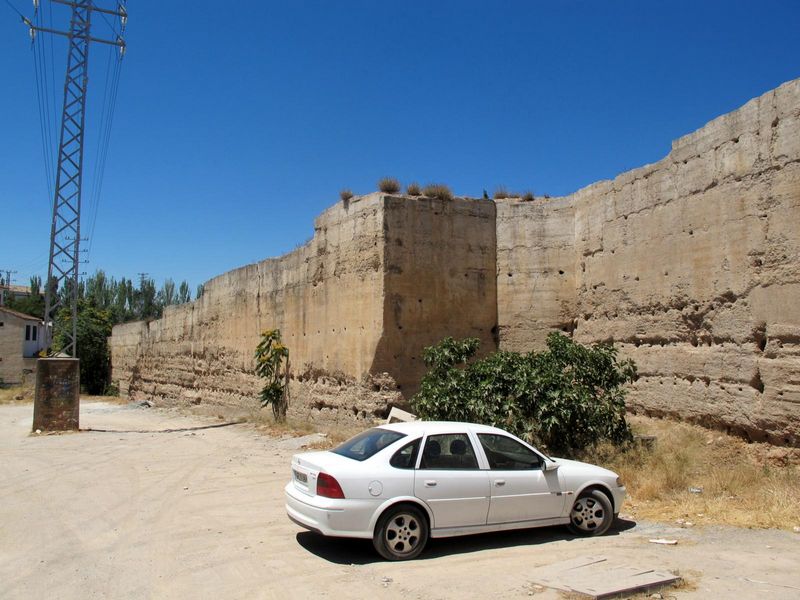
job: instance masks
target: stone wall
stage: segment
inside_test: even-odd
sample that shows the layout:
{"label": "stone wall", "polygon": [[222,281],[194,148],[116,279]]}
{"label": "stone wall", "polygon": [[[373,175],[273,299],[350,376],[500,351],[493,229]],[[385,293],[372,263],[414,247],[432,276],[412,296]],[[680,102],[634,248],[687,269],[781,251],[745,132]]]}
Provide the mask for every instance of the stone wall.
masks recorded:
{"label": "stone wall", "polygon": [[484,353],[499,348],[523,351],[541,348],[549,331],[560,330],[585,343],[612,341],[639,365],[640,377],[629,396],[631,409],[688,419],[781,444],[800,445],[800,84],[796,79],[676,141],[665,159],[557,199],[487,201],[459,199],[449,201],[373,194],[331,207],[316,220],[314,239],[291,254],[238,269],[210,280],[200,301],[168,310],[161,320],[115,327],[112,339],[113,378],[126,390],[159,398],[235,404],[254,403],[259,383],[252,374],[252,354],[262,329],[279,327],[292,353],[294,410],[308,418],[366,418],[382,414],[414,392],[423,372],[421,349],[445,336],[479,336]]}
{"label": "stone wall", "polygon": [[261,383],[253,373],[253,353],[264,329],[279,328],[291,354],[290,412],[300,418],[332,420],[369,419],[386,415],[393,404],[403,405],[418,384],[422,369],[422,349],[447,335],[482,337],[487,351],[497,348],[492,333],[496,320],[494,204],[459,200],[451,201],[372,194],[332,206],[315,221],[314,237],[308,244],[279,259],[270,259],[229,272],[207,282],[203,296],[193,303],[167,308],[161,319],[115,326],[111,339],[113,378],[125,396],[155,399],[162,403],[210,403],[235,407],[256,407]]}
{"label": "stone wall", "polygon": [[[800,444],[800,80],[790,82],[674,142],[671,153],[660,161],[588,187],[568,197],[529,204],[513,203],[498,209],[498,283],[503,347],[522,351],[540,346],[545,332],[556,327],[572,332],[579,342],[613,341],[639,365],[640,378],[629,398],[631,408],[655,414],[671,415],[743,433],[751,438],[790,444]],[[570,211],[574,211],[573,242],[569,242]],[[517,289],[515,278],[522,276],[525,285]]]}

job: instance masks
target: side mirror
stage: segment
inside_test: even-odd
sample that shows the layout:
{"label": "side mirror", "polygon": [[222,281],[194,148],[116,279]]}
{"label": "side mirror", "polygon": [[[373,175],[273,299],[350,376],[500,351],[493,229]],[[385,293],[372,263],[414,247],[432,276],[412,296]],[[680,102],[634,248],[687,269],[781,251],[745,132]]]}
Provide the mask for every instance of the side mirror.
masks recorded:
{"label": "side mirror", "polygon": [[558,469],[560,465],[556,462],[551,460],[546,460],[545,462],[544,471],[554,471]]}

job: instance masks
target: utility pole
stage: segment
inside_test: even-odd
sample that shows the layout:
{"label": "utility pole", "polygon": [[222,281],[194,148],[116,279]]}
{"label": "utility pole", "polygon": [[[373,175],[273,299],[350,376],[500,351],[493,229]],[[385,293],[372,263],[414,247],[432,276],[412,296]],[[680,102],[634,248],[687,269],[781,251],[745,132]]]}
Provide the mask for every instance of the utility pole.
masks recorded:
{"label": "utility pole", "polygon": [[[91,19],[93,12],[119,17],[122,31],[128,18],[124,4],[119,4],[116,11],[95,6],[94,0],[49,0],[72,8],[69,31],[64,31],[36,26],[24,16],[23,21],[29,28],[32,39],[39,32],[65,36],[69,40],[56,179],[52,216],[48,273],[45,290],[45,346],[51,345],[56,313],[68,301],[72,317],[72,330],[66,332],[67,343],[62,351],[72,357],[76,355],[78,281],[80,257],[80,226],[84,147],[84,126],[88,77],[88,62],[90,42],[119,46],[121,56],[127,47],[121,36],[114,40],[91,37]],[[60,285],[64,285],[65,293],[62,297],[57,292]],[[39,0],[34,0],[35,11],[39,6]]]}

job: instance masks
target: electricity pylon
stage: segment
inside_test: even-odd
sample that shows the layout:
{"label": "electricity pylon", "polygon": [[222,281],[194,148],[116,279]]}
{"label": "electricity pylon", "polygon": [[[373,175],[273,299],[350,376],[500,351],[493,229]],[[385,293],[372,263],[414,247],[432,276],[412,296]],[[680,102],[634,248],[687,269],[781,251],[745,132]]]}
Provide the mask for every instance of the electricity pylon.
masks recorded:
{"label": "electricity pylon", "polygon": [[[127,13],[123,4],[118,4],[118,10],[111,10],[95,6],[93,0],[50,0],[55,3],[70,6],[72,10],[69,32],[36,26],[24,17],[23,21],[29,28],[32,39],[39,32],[61,35],[67,37],[69,42],[64,90],[64,94],[51,229],[48,274],[45,291],[45,335],[46,347],[51,344],[56,313],[68,299],[71,310],[72,331],[66,331],[67,342],[62,351],[72,357],[76,354],[77,320],[77,305],[80,247],[81,190],[83,175],[84,140],[84,126],[88,77],[88,62],[90,43],[94,42],[118,46],[122,55],[126,47],[124,41],[119,35],[115,41],[91,37],[91,19],[93,11],[119,17],[122,31],[127,21]],[[59,295],[58,289],[63,283],[64,295]],[[38,10],[39,0],[34,0],[34,7]]]}

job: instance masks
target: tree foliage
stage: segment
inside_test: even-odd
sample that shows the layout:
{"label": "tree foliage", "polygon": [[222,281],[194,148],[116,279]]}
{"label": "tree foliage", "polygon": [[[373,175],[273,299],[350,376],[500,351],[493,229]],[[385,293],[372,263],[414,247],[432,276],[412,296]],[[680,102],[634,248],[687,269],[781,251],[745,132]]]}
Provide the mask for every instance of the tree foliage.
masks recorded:
{"label": "tree foliage", "polygon": [[[147,320],[160,317],[165,306],[191,302],[191,292],[188,282],[182,281],[177,288],[172,279],[166,279],[159,290],[152,278],[141,277],[137,286],[132,279],[108,277],[103,270],[99,270],[78,284],[77,357],[81,359],[81,383],[88,393],[96,394],[103,393],[108,385],[110,359],[107,341],[112,325],[137,320]],[[43,318],[45,303],[41,277],[32,277],[30,281],[30,294],[26,297],[8,299],[8,307],[23,313]],[[66,346],[66,334],[72,332],[71,315],[69,309],[63,309],[56,316],[55,333],[51,348],[55,353]],[[65,308],[71,305],[71,289],[69,285],[57,286],[57,280],[51,279],[50,285]]]}
{"label": "tree foliage", "polygon": [[286,412],[288,407],[285,378],[288,367],[289,349],[282,343],[279,329],[263,331],[261,341],[257,347],[254,356],[256,363],[256,374],[266,380],[260,395],[262,407],[271,406],[276,420],[281,421],[285,420]]}
{"label": "tree foliage", "polygon": [[412,406],[423,419],[477,422],[501,427],[549,452],[572,455],[602,440],[622,443],[632,438],[625,416],[625,384],[636,380],[636,366],[631,360],[618,360],[616,349],[610,345],[584,346],[555,331],[547,338],[547,350],[525,354],[501,351],[479,360],[473,360],[480,343],[474,338],[458,341],[448,337],[437,345],[425,349],[423,357],[429,369],[422,381],[420,391],[412,400]]}
{"label": "tree foliage", "polygon": [[[110,359],[107,343],[107,338],[111,335],[112,323],[110,311],[97,308],[85,299],[81,299],[78,304],[76,334],[77,349],[76,357],[80,359],[80,374],[81,384],[87,393],[98,395],[105,393],[108,382]],[[72,316],[69,308],[61,308],[56,317],[56,332],[53,341],[53,350],[57,352],[67,344],[67,333],[72,331]]]}

